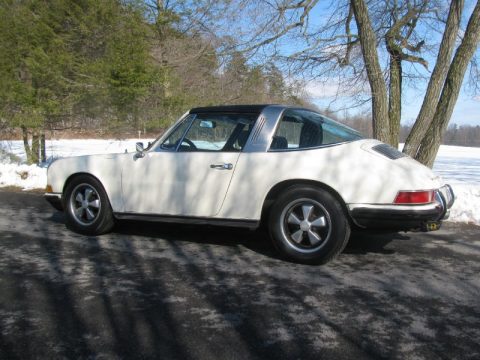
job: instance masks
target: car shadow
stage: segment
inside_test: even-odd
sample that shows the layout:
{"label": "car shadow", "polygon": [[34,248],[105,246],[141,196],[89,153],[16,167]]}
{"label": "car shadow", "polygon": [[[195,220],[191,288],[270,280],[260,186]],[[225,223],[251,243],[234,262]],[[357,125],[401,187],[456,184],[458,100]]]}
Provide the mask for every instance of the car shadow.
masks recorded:
{"label": "car shadow", "polygon": [[[228,247],[240,245],[254,252],[273,259],[283,259],[275,249],[270,239],[267,229],[263,227],[253,230],[238,228],[204,225],[177,224],[135,221],[124,221],[116,225],[114,231],[121,234],[129,235],[144,236],[150,238],[160,238],[175,241],[185,241],[195,243],[203,243]],[[394,254],[395,250],[387,247],[393,241],[408,241],[411,237],[399,232],[374,232],[360,231],[358,232],[352,232],[351,236],[343,252],[344,254],[359,255],[366,255],[370,253],[389,255]]]}
{"label": "car shadow", "polygon": [[[193,243],[200,243],[230,247],[241,246],[261,255],[274,259],[282,259],[272,244],[267,231],[264,227],[252,230],[237,228],[207,225],[200,225],[124,220],[115,225],[114,233],[131,236],[140,236],[151,239],[162,239],[170,241],[183,241]],[[378,233],[362,231],[360,232],[353,232],[343,252],[344,254],[357,255],[366,255],[370,253],[375,253],[389,255],[394,254],[395,250],[387,247],[393,241],[405,241],[411,238],[403,233]],[[51,216],[50,220],[56,223],[65,223],[65,215],[61,212],[56,212]]]}
{"label": "car shadow", "polygon": [[395,253],[395,250],[387,247],[392,241],[406,241],[410,239],[410,237],[398,232],[393,233],[385,232],[381,233],[375,232],[360,231],[356,232],[353,232],[347,245],[342,253],[356,255],[354,254],[363,255],[371,253],[375,253],[389,255]]}
{"label": "car shadow", "polygon": [[252,230],[240,228],[206,225],[179,224],[155,222],[131,221],[123,221],[115,226],[114,231],[120,234],[138,236],[143,236],[152,239],[163,239],[171,241],[184,241],[192,243],[199,243],[229,247],[240,246],[267,257],[277,259],[281,258],[271,244],[267,231],[262,228]]}

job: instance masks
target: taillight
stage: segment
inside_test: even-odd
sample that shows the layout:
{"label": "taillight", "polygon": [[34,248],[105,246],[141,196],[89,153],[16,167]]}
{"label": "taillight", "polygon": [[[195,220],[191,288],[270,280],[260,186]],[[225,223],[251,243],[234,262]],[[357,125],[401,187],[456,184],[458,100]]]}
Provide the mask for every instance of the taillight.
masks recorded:
{"label": "taillight", "polygon": [[394,204],[425,204],[433,202],[434,196],[434,190],[427,190],[425,191],[399,191],[395,199]]}

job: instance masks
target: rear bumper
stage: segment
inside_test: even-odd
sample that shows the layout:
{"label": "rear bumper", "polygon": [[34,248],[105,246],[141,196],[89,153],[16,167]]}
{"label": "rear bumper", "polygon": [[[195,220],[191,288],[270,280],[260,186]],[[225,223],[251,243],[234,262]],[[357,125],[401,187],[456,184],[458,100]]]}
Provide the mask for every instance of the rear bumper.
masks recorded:
{"label": "rear bumper", "polygon": [[60,211],[63,211],[62,196],[62,194],[60,193],[45,193],[44,197],[54,208]]}
{"label": "rear bumper", "polygon": [[447,185],[435,191],[435,199],[432,203],[421,205],[398,205],[354,204],[349,206],[350,210],[350,214],[355,224],[361,228],[391,230],[397,231],[404,230],[416,230],[429,231],[439,229],[442,221],[448,218],[450,209],[456,199],[450,185]]}

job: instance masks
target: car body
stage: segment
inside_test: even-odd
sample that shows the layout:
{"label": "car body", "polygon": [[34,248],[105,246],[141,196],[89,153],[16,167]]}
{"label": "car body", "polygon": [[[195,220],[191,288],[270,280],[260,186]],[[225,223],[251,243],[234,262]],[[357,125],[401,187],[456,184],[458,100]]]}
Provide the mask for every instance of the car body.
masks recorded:
{"label": "car body", "polygon": [[191,109],[162,136],[145,149],[137,143],[137,151],[132,153],[83,156],[60,159],[52,163],[48,170],[47,198],[55,207],[66,211],[68,224],[75,230],[83,233],[97,234],[111,230],[114,220],[130,219],[214,224],[255,228],[263,221],[267,222],[275,245],[285,255],[297,261],[310,262],[326,262],[343,250],[351,229],[436,230],[446,216],[455,199],[451,188],[428,168],[390,146],[373,139],[365,139],[357,132],[310,110],[282,105],[239,105],[197,108]]}

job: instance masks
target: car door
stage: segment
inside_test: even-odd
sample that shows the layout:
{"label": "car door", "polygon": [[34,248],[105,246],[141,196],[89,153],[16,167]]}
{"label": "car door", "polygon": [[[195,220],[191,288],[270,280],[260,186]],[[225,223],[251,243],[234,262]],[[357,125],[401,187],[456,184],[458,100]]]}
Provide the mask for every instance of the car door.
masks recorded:
{"label": "car door", "polygon": [[213,217],[220,211],[236,166],[239,156],[256,116],[249,114],[196,114],[186,119],[169,135],[165,141],[145,153],[144,158],[132,157],[131,162],[125,165],[122,174],[122,184],[125,212],[133,213],[181,216]]}

